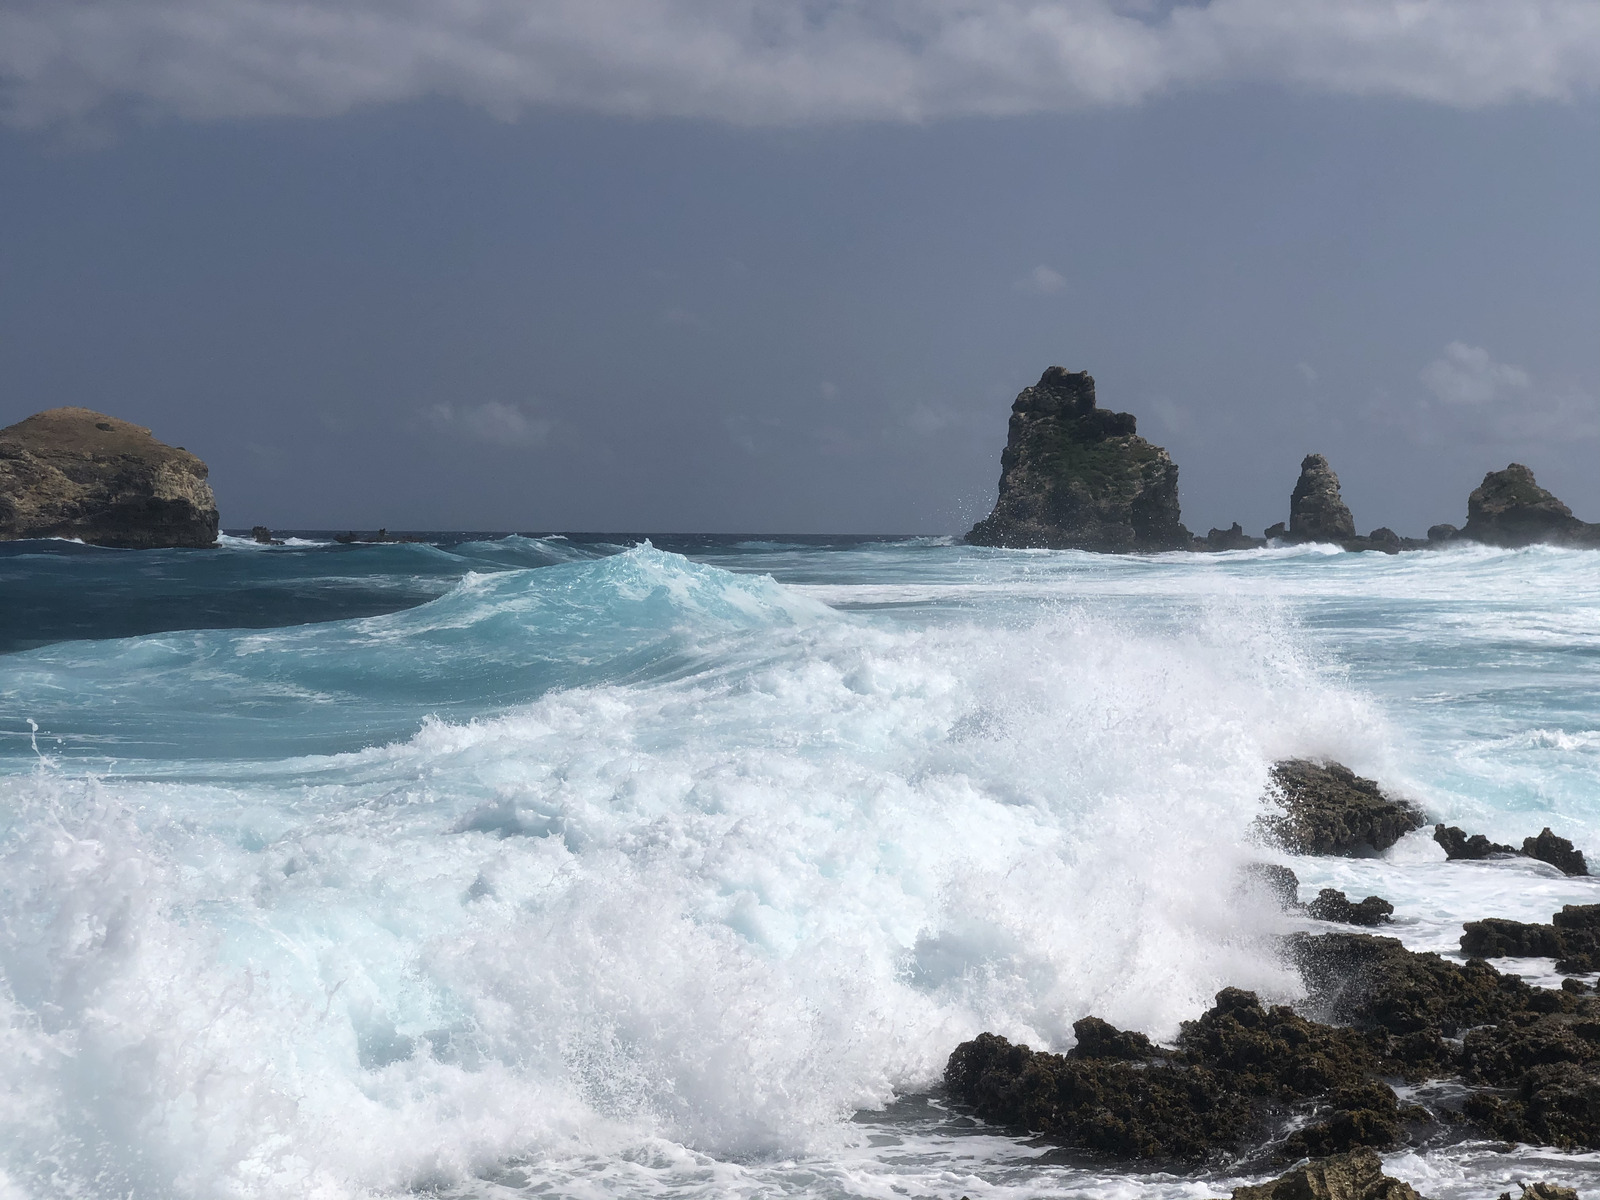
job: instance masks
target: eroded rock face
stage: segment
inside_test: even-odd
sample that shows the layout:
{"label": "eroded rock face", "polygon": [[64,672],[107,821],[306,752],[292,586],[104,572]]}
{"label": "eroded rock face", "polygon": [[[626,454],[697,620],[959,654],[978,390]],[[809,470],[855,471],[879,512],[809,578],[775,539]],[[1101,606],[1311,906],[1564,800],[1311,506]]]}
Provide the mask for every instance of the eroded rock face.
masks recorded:
{"label": "eroded rock face", "polygon": [[1341,497],[1338,478],[1323,455],[1311,453],[1302,460],[1300,475],[1291,496],[1291,516],[1288,528],[1288,536],[1291,541],[1341,543],[1356,536],[1353,517]]}
{"label": "eroded rock face", "polygon": [[1482,484],[1470,494],[1468,502],[1468,521],[1460,533],[1461,537],[1496,546],[1519,547],[1541,542],[1591,544],[1600,542],[1600,527],[1583,522],[1574,516],[1569,508],[1551,493],[1538,485],[1531,470],[1522,464],[1512,463],[1505,470],[1487,473]]}
{"label": "eroded rock face", "polygon": [[1278,762],[1271,771],[1275,797],[1282,811],[1261,819],[1263,831],[1293,853],[1355,855],[1380,852],[1426,822],[1421,812],[1408,802],[1387,796],[1373,780],[1361,778],[1340,764],[1295,759]]}
{"label": "eroded rock face", "polygon": [[1522,853],[1514,847],[1492,842],[1484,834],[1474,834],[1469,837],[1461,828],[1439,824],[1435,825],[1433,840],[1445,850],[1447,860],[1483,860],[1493,857],[1514,856]]}
{"label": "eroded rock face", "polygon": [[210,547],[217,540],[218,512],[207,478],[207,467],[195,454],[157,441],[148,429],[82,407],[50,409],[0,430],[0,540],[51,537],[76,538],[91,544],[123,548]]}
{"label": "eroded rock face", "polygon": [[1013,405],[997,501],[992,513],[967,535],[968,542],[980,545],[1124,552],[1187,549],[1194,539],[1180,521],[1177,468],[1165,450],[1137,436],[1134,416],[1098,409],[1092,376],[1051,366],[1034,386],[1021,392]]}

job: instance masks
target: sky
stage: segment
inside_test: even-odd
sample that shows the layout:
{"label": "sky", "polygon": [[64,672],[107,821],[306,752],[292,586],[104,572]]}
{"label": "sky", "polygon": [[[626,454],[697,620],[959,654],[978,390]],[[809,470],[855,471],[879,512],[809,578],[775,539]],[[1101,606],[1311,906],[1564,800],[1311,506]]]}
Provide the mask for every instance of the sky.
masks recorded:
{"label": "sky", "polygon": [[1582,0],[579,0],[0,0],[0,425],[55,405],[80,404],[138,422],[206,459],[226,527],[861,533],[959,533],[992,505],[1011,399],[1053,363],[1095,375],[1102,406],[1126,412],[1179,463],[1184,520],[1196,533],[1237,520],[1252,533],[1284,518],[1302,455],[1327,454],[1361,530],[1464,522],[1467,494],[1487,471],[1520,460],[1585,519],[1600,514],[1600,3]]}

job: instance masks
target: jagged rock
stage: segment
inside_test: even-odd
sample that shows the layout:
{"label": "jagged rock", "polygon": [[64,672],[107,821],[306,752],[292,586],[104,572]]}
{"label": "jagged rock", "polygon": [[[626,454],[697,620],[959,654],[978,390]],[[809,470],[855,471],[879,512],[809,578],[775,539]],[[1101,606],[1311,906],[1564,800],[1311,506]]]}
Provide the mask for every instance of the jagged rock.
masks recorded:
{"label": "jagged rock", "polygon": [[1570,876],[1588,876],[1584,855],[1575,849],[1569,840],[1554,835],[1549,827],[1545,827],[1537,837],[1531,837],[1524,840],[1522,852],[1528,856],[1550,864]]}
{"label": "jagged rock", "polygon": [[1435,824],[1433,840],[1444,849],[1448,860],[1481,860],[1496,856],[1514,856],[1523,853],[1514,847],[1491,842],[1483,834],[1466,835],[1461,828],[1441,824]]}
{"label": "jagged rock", "polygon": [[970,531],[966,541],[980,545],[1124,552],[1187,549],[1194,538],[1181,524],[1178,491],[1178,469],[1165,450],[1137,436],[1134,416],[1097,408],[1092,377],[1051,366],[1037,384],[1022,391],[1013,404],[997,500],[993,512]]}
{"label": "jagged rock", "polygon": [[1429,527],[1427,534],[1427,541],[1434,544],[1438,544],[1456,540],[1460,535],[1460,531],[1456,526],[1446,523],[1440,523]]}
{"label": "jagged rock", "polygon": [[281,546],[287,544],[281,539],[274,537],[270,528],[260,525],[252,527],[251,533],[254,541],[259,544]]}
{"label": "jagged rock", "polygon": [[1356,536],[1353,519],[1340,494],[1339,481],[1325,457],[1319,454],[1310,454],[1302,461],[1300,474],[1291,497],[1291,516],[1288,528],[1289,540],[1342,543]]}
{"label": "jagged rock", "polygon": [[[1520,1185],[1522,1189],[1520,1200],[1579,1200],[1579,1194],[1575,1189],[1544,1182],[1535,1182]],[[1509,1193],[1501,1193],[1499,1200],[1513,1200]]]}
{"label": "jagged rock", "polygon": [[1556,959],[1556,969],[1563,974],[1578,974],[1600,970],[1600,904],[1565,906],[1546,924],[1491,918],[1466,923],[1460,942],[1463,953],[1479,957],[1550,957]]}
{"label": "jagged rock", "polygon": [[1570,509],[1551,493],[1537,484],[1531,469],[1521,464],[1513,463],[1501,471],[1487,473],[1481,485],[1470,494],[1468,502],[1468,520],[1461,532],[1461,537],[1496,546],[1518,547],[1542,542],[1591,544],[1600,540],[1600,526],[1590,525],[1573,516]]}
{"label": "jagged rock", "polygon": [[1256,862],[1247,864],[1241,871],[1243,886],[1241,890],[1255,893],[1271,900],[1285,911],[1299,909],[1298,892],[1299,883],[1295,872],[1286,865]]}
{"label": "jagged rock", "polygon": [[1232,1192],[1232,1200],[1422,1200],[1410,1185],[1384,1175],[1382,1161],[1376,1152],[1362,1148],[1346,1153],[1308,1162],[1269,1182],[1237,1188]]}
{"label": "jagged rock", "polygon": [[1204,539],[1196,539],[1196,549],[1214,552],[1230,550],[1259,548],[1265,545],[1265,540],[1252,537],[1243,533],[1241,525],[1235,521],[1228,530],[1224,530],[1213,527],[1208,532]]}
{"label": "jagged rock", "polygon": [[1284,812],[1262,818],[1260,824],[1266,834],[1294,853],[1346,855],[1384,851],[1407,833],[1425,824],[1424,815],[1408,802],[1386,796],[1374,781],[1358,777],[1339,763],[1319,764],[1306,760],[1287,760],[1277,763],[1271,771],[1276,800]]}
{"label": "jagged rock", "polygon": [[1389,920],[1395,910],[1391,903],[1378,896],[1369,896],[1358,903],[1352,903],[1342,891],[1330,888],[1320,889],[1318,897],[1307,906],[1307,913],[1314,918],[1325,921],[1362,926],[1377,926]]}
{"label": "jagged rock", "polygon": [[1269,541],[1275,540],[1280,541],[1285,541],[1289,539],[1288,529],[1282,521],[1270,526],[1264,530],[1264,538]]}
{"label": "jagged rock", "polygon": [[85,408],[69,407],[43,411],[0,431],[0,540],[55,537],[76,538],[91,544],[124,548],[209,547],[216,544],[219,520],[206,465],[193,453],[157,441],[148,429]]}
{"label": "jagged rock", "polygon": [[1218,993],[1215,1006],[1196,1020],[1183,1024],[1175,1049],[1162,1049],[1091,1018],[1075,1025],[1080,1045],[1064,1055],[1037,1052],[989,1033],[961,1045],[951,1055],[944,1078],[951,1094],[989,1121],[1025,1128],[1067,1145],[1131,1158],[1197,1160],[1234,1152],[1294,1116],[1300,1123],[1283,1145],[1286,1155],[1331,1154],[1361,1145],[1390,1146],[1399,1138],[1400,1111],[1394,1093],[1378,1077],[1380,1064],[1361,1033],[1308,1021],[1284,1006],[1263,1007],[1253,993],[1230,988]]}

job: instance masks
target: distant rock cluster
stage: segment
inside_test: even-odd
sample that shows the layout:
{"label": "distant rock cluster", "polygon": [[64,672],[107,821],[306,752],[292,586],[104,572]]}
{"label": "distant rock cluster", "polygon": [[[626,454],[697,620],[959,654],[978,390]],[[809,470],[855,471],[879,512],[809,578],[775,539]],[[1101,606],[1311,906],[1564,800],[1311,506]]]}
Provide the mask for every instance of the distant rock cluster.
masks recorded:
{"label": "distant rock cluster", "polygon": [[1538,543],[1600,547],[1600,526],[1577,519],[1565,504],[1537,484],[1531,469],[1519,463],[1488,473],[1469,497],[1467,525],[1435,524],[1424,539],[1403,537],[1385,526],[1360,536],[1332,466],[1322,454],[1307,454],[1291,495],[1289,521],[1268,527],[1260,539],[1245,533],[1237,522],[1196,538],[1182,525],[1177,490],[1178,469],[1166,450],[1137,436],[1134,416],[1097,409],[1093,377],[1054,366],[1014,401],[996,506],[967,536],[968,543],[989,546],[1135,552],[1187,549],[1214,552],[1262,547],[1268,544],[1331,543],[1352,551],[1397,552],[1438,547],[1458,539],[1511,548]]}

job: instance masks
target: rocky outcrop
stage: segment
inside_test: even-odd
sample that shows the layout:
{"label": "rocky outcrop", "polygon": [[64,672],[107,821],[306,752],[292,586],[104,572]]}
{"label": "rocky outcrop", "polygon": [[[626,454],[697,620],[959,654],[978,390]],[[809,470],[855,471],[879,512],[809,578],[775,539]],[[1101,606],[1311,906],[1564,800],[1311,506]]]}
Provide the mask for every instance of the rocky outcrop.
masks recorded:
{"label": "rocky outcrop", "polygon": [[1264,833],[1290,851],[1301,854],[1350,855],[1377,853],[1387,849],[1407,833],[1426,824],[1423,815],[1413,804],[1387,796],[1374,781],[1359,777],[1341,764],[1294,760],[1278,762],[1272,770],[1272,799],[1282,811],[1262,817],[1259,823]]}
{"label": "rocky outcrop", "polygon": [[0,540],[55,537],[74,538],[96,545],[125,548],[208,547],[216,544],[219,520],[206,465],[191,452],[156,441],[150,430],[85,408],[70,407],[47,410],[0,430]]}
{"label": "rocky outcrop", "polygon": [[1505,470],[1486,473],[1481,485],[1470,494],[1468,502],[1468,520],[1458,536],[1487,544],[1506,547],[1519,547],[1537,543],[1600,544],[1600,526],[1584,522],[1574,516],[1569,508],[1551,493],[1538,485],[1531,470],[1522,464],[1512,463]]}
{"label": "rocky outcrop", "polygon": [[1342,543],[1357,536],[1352,516],[1342,499],[1338,479],[1325,457],[1319,454],[1310,454],[1303,459],[1300,474],[1291,496],[1291,514],[1288,529],[1288,540],[1299,542],[1325,542]]}
{"label": "rocky outcrop", "polygon": [[1266,544],[1265,539],[1251,537],[1243,532],[1240,523],[1234,522],[1228,530],[1212,527],[1203,539],[1197,538],[1194,549],[1201,551],[1217,552],[1231,550],[1260,548]]}
{"label": "rocky outcrop", "polygon": [[1556,969],[1563,974],[1579,974],[1600,970],[1600,905],[1567,905],[1546,924],[1491,918],[1466,923],[1460,942],[1463,953],[1476,957],[1550,957],[1556,959]]}
{"label": "rocky outcrop", "polygon": [[1320,889],[1318,897],[1307,905],[1307,914],[1314,918],[1330,922],[1370,927],[1377,926],[1390,920],[1394,911],[1393,904],[1378,896],[1370,895],[1358,903],[1351,902],[1343,891],[1330,888]]}
{"label": "rocky outcrop", "polygon": [[1433,840],[1445,850],[1447,860],[1481,860],[1497,857],[1515,856],[1521,853],[1515,847],[1491,842],[1485,835],[1479,834],[1468,836],[1462,829],[1441,824],[1435,824]]}
{"label": "rocky outcrop", "polygon": [[1447,860],[1479,860],[1495,857],[1522,856],[1533,858],[1553,866],[1570,876],[1588,876],[1585,857],[1569,840],[1553,834],[1549,827],[1543,828],[1538,836],[1525,838],[1521,848],[1491,842],[1484,835],[1474,834],[1469,837],[1459,828],[1437,824],[1432,839],[1445,850]]}
{"label": "rocky outcrop", "polygon": [[1422,1200],[1410,1185],[1384,1175],[1382,1159],[1371,1149],[1358,1149],[1347,1153],[1308,1162],[1267,1183],[1236,1188],[1232,1194],[1232,1200]]}
{"label": "rocky outcrop", "polygon": [[1585,856],[1567,839],[1554,835],[1549,827],[1544,827],[1538,836],[1524,839],[1522,853],[1553,866],[1570,876],[1588,876]]}
{"label": "rocky outcrop", "polygon": [[1125,552],[1188,549],[1193,536],[1181,525],[1178,492],[1178,469],[1165,450],[1137,436],[1134,416],[1097,408],[1093,378],[1051,366],[1037,384],[1020,392],[1013,405],[997,500],[993,512],[970,531],[966,541],[978,545]]}

